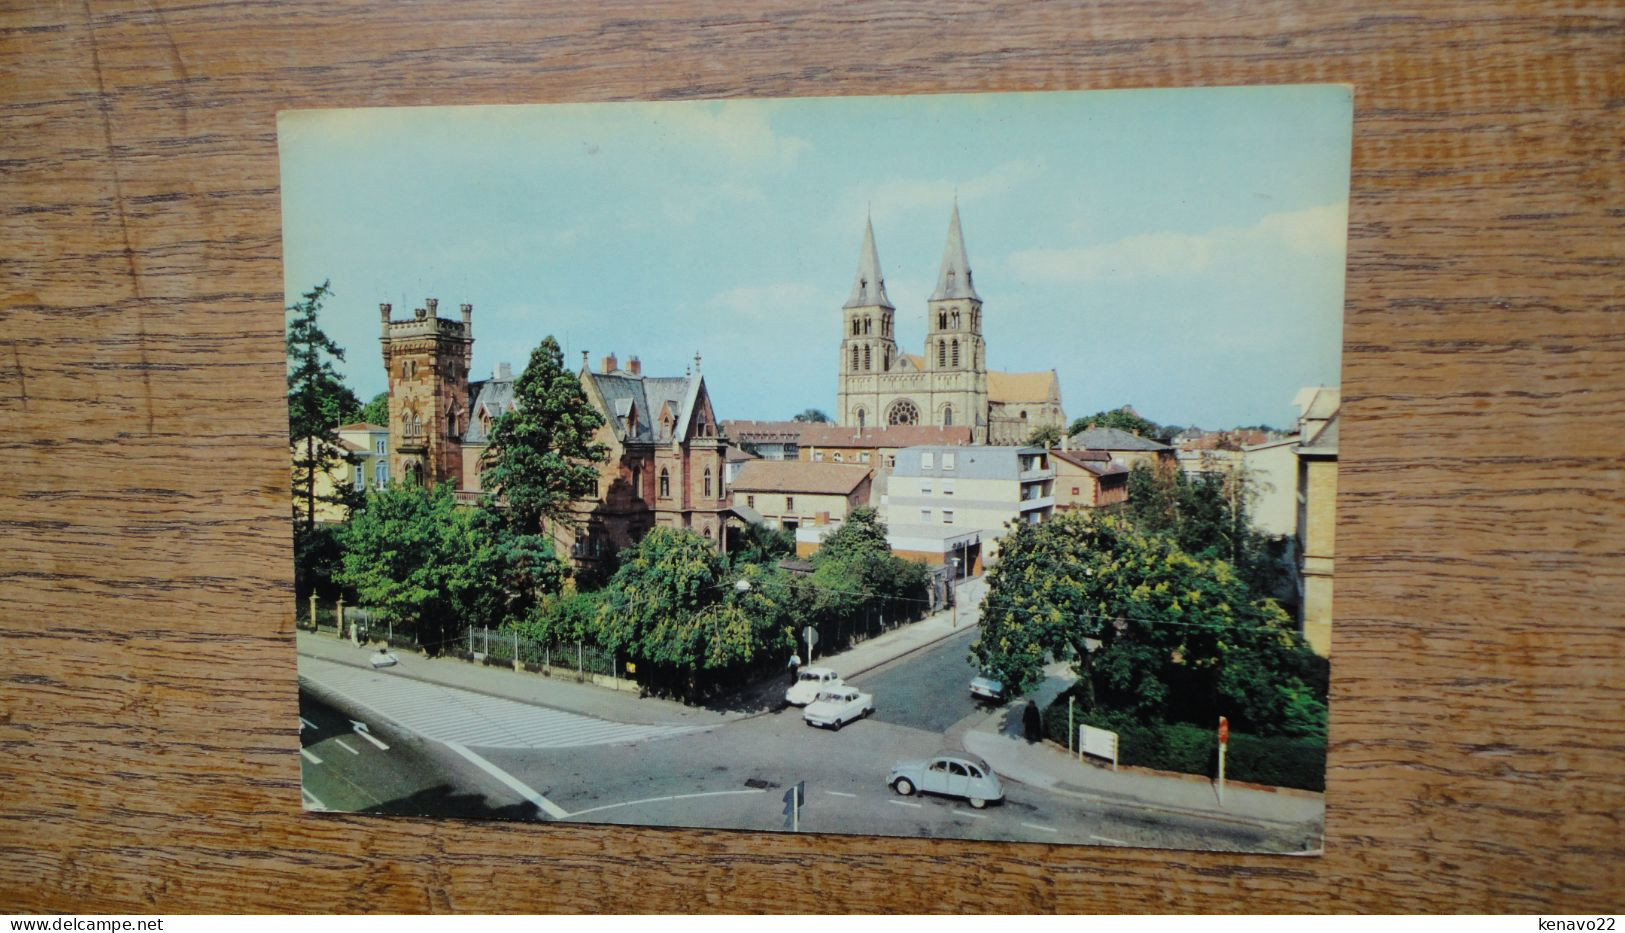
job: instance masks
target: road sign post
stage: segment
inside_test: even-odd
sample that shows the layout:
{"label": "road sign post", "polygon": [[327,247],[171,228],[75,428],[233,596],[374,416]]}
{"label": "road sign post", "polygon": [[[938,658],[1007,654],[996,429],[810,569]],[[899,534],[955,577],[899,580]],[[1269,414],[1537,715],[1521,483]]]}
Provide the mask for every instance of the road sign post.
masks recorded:
{"label": "road sign post", "polygon": [[[1074,736],[1076,732],[1074,718],[1075,696],[1068,695],[1068,733],[1069,753],[1073,752],[1073,746]],[[1081,759],[1081,749],[1079,753]]]}
{"label": "road sign post", "polygon": [[787,790],[783,797],[785,804],[784,814],[786,818],[785,827],[799,833],[799,810],[804,803],[805,795],[805,782],[801,781]]}
{"label": "road sign post", "polygon": [[808,663],[810,664],[813,658],[813,649],[819,640],[818,631],[811,625],[804,627],[803,636],[807,646],[807,653]]}
{"label": "road sign post", "polygon": [[1224,803],[1225,763],[1229,731],[1227,717],[1220,716],[1218,723],[1218,793],[1220,804]]}

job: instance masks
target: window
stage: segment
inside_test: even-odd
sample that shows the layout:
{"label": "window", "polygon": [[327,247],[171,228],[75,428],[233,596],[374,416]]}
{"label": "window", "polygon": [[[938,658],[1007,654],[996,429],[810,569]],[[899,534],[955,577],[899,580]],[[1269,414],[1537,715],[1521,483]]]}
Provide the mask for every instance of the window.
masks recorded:
{"label": "window", "polygon": [[860,332],[860,324],[858,319],[853,318],[852,323],[852,336],[858,336]]}
{"label": "window", "polygon": [[633,466],[631,470],[633,493],[634,497],[641,500],[644,495],[642,481],[642,475],[641,466]]}
{"label": "window", "polygon": [[863,320],[863,333],[868,336],[872,330],[872,318],[867,316]]}
{"label": "window", "polygon": [[863,368],[866,372],[870,370],[872,361],[871,347],[865,346],[863,349]]}
{"label": "window", "polygon": [[931,509],[920,509],[920,519],[922,523],[931,523]]}
{"label": "window", "polygon": [[937,365],[940,369],[946,366],[947,352],[947,344],[945,340],[938,340],[938,346]]}
{"label": "window", "polygon": [[957,367],[960,365],[960,349],[958,339],[952,340],[951,363],[952,366]]}
{"label": "window", "polygon": [[867,452],[860,452],[858,455],[858,462],[863,463],[869,463],[871,459],[871,455]]}
{"label": "window", "polygon": [[747,507],[754,508],[755,506],[755,495],[746,495],[746,501]]}
{"label": "window", "polygon": [[662,468],[659,475],[658,484],[658,495],[662,498],[670,498],[670,485],[669,472],[666,468]]}
{"label": "window", "polygon": [[703,473],[703,496],[706,498],[711,498],[713,494],[712,489],[712,474],[708,466]]}
{"label": "window", "polygon": [[455,412],[447,412],[447,435],[450,437],[456,437],[457,433],[457,418]]}
{"label": "window", "polygon": [[1075,486],[1071,488],[1071,493],[1074,497],[1080,494],[1080,487]]}
{"label": "window", "polygon": [[365,469],[364,465],[357,464],[355,468],[354,473],[354,486],[357,491],[364,491],[366,487],[366,482]]}
{"label": "window", "polygon": [[944,407],[943,416],[943,427],[949,427],[953,426],[953,410],[951,405],[949,405]]}
{"label": "window", "polygon": [[888,411],[887,420],[890,425],[911,425],[919,423],[919,409],[910,401],[905,399],[893,403]]}
{"label": "window", "polygon": [[794,496],[786,496],[785,501],[786,503],[785,508],[787,512],[793,512],[795,509]]}
{"label": "window", "polygon": [[[959,777],[969,777],[964,765],[957,762],[949,762],[949,775]],[[951,279],[952,273],[949,274]]]}
{"label": "window", "polygon": [[951,328],[958,331],[961,327],[961,316],[958,310],[951,311],[950,320]]}
{"label": "window", "polygon": [[953,510],[943,510],[943,520],[944,524],[954,524],[954,514]]}
{"label": "window", "polygon": [[866,419],[866,413],[864,409],[860,408],[856,412],[856,420],[860,430],[864,428]]}
{"label": "window", "polygon": [[942,494],[946,496],[954,494],[955,488],[955,484],[953,480],[949,479],[944,479],[942,483]]}
{"label": "window", "polygon": [[383,486],[387,484],[388,480],[388,467],[386,462],[379,462],[375,465],[374,472],[374,482],[375,486]]}
{"label": "window", "polygon": [[852,348],[851,371],[857,371],[859,363],[859,349],[855,344]]}
{"label": "window", "polygon": [[947,328],[947,317],[946,312],[939,312],[938,317],[938,330],[944,330]]}
{"label": "window", "polygon": [[934,469],[935,465],[934,456],[932,452],[928,451],[921,454],[920,463],[922,469]]}
{"label": "window", "polygon": [[387,438],[380,438],[376,440],[375,449],[375,453],[380,456],[383,456],[387,454]]}
{"label": "window", "polygon": [[839,463],[843,462],[843,454],[840,452],[835,452],[833,455],[834,462]]}
{"label": "window", "polygon": [[928,481],[922,481],[920,488],[920,495],[931,495],[933,491],[932,483]]}
{"label": "window", "polygon": [[824,456],[824,452],[815,450],[812,455],[813,462],[823,462]]}
{"label": "window", "polygon": [[956,454],[951,452],[944,452],[942,459],[942,468],[945,470],[951,470],[955,469],[956,459]]}
{"label": "window", "polygon": [[895,454],[887,454],[885,460],[887,469],[894,469],[896,464],[896,458]]}

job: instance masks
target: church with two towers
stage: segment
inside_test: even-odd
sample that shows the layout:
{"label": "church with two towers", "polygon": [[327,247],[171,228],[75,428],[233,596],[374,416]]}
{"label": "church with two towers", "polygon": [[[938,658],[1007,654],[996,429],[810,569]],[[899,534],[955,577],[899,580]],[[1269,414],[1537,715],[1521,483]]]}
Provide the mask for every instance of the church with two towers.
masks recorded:
{"label": "church with two towers", "polygon": [[900,353],[895,337],[895,308],[887,295],[871,223],[866,223],[856,277],[843,309],[837,399],[837,423],[859,429],[896,425],[963,426],[971,429],[974,444],[1023,444],[1035,428],[1047,425],[1067,426],[1055,370],[1014,373],[987,370],[982,301],[975,287],[956,203],[935,287],[927,301],[927,332],[922,355]]}

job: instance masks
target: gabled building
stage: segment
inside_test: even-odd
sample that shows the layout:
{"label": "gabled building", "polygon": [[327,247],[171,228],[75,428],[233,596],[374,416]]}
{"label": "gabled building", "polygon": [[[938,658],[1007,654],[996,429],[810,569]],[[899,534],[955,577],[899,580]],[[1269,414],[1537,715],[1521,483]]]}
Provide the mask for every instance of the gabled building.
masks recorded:
{"label": "gabled building", "polygon": [[1054,495],[1056,511],[1062,511],[1116,507],[1127,501],[1127,482],[1130,471],[1105,451],[1052,449],[1050,453],[1055,467]]}
{"label": "gabled building", "polygon": [[866,465],[826,462],[756,460],[745,463],[733,485],[732,501],[737,514],[758,517],[764,524],[795,533],[798,555],[806,556],[817,550],[823,535],[841,526],[852,509],[870,504],[870,493],[873,474]]}
{"label": "gabled building", "polygon": [[1068,440],[1068,446],[1073,449],[1083,449],[1107,452],[1115,459],[1129,468],[1142,464],[1153,467],[1162,466],[1173,466],[1176,462],[1175,449],[1169,445],[1141,437],[1130,432],[1115,428],[1091,427],[1072,435]]}
{"label": "gabled building", "polygon": [[811,425],[805,422],[789,421],[770,421],[730,420],[723,423],[723,432],[733,444],[748,452],[767,460],[793,460],[798,458],[798,449],[802,431]]}

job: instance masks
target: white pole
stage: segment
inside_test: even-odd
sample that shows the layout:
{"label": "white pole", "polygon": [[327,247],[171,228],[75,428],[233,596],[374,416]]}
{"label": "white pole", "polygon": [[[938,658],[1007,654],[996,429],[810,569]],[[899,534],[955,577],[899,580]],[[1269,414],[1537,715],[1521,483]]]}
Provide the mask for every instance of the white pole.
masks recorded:
{"label": "white pole", "polygon": [[1068,700],[1069,715],[1068,724],[1068,735],[1069,753],[1073,752],[1073,745],[1075,733],[1074,714],[1075,696],[1069,695]]}

